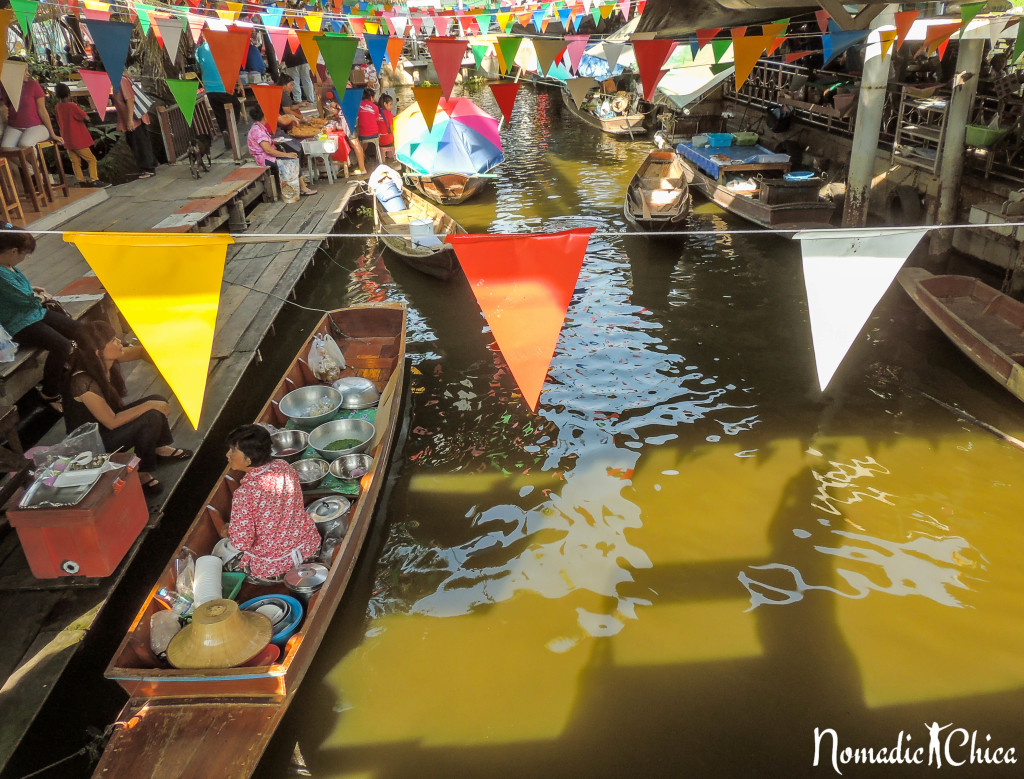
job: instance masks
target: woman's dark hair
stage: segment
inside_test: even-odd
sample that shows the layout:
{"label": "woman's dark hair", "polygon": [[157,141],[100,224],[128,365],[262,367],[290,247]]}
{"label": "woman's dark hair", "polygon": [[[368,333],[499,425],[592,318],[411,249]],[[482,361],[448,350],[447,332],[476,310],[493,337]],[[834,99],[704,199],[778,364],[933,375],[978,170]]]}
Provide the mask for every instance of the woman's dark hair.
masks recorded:
{"label": "woman's dark hair", "polygon": [[226,442],[229,449],[233,448],[238,450],[249,459],[251,467],[259,467],[270,461],[272,450],[272,443],[269,431],[261,425],[249,424],[238,427],[227,436]]}
{"label": "woman's dark hair", "polygon": [[290,83],[294,83],[294,77],[286,73],[281,73],[278,77],[275,83],[278,86],[285,86]]}
{"label": "woman's dark hair", "polygon": [[68,99],[70,96],[70,89],[66,84],[58,82],[55,87],[55,93],[56,97],[60,100]]}
{"label": "woman's dark hair", "polygon": [[36,249],[36,241],[32,235],[24,232],[13,232],[16,228],[8,223],[3,223],[0,227],[0,252],[16,249],[30,253]]}
{"label": "woman's dark hair", "polygon": [[70,375],[84,371],[98,384],[105,400],[115,413],[123,409],[123,399],[126,394],[126,386],[119,364],[115,363],[108,372],[101,354],[106,345],[112,341],[117,334],[109,323],[102,321],[91,321],[81,325],[75,336],[75,347],[70,358]]}
{"label": "woman's dark hair", "polygon": [[374,90],[369,88],[364,88],[363,93],[363,99],[373,101],[375,96]]}
{"label": "woman's dark hair", "polygon": [[393,97],[387,93],[383,93],[380,98],[378,102],[378,107],[382,109],[385,107],[385,104],[393,103]]}
{"label": "woman's dark hair", "polygon": [[264,120],[265,116],[264,112],[260,106],[257,105],[250,109],[249,115],[251,119],[255,122],[260,122]]}

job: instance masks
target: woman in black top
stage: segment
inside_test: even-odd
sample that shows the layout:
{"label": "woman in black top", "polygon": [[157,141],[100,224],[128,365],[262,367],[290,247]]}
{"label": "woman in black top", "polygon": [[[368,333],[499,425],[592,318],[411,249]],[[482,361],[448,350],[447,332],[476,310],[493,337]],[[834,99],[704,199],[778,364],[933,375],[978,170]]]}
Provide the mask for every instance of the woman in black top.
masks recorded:
{"label": "woman in black top", "polygon": [[157,464],[157,459],[186,460],[194,454],[190,450],[172,447],[173,438],[168,421],[170,406],[162,396],[152,395],[130,403],[123,402],[126,389],[119,362],[143,358],[145,354],[141,346],[125,347],[107,322],[96,321],[83,325],[76,337],[77,348],[73,351],[67,389],[64,393],[66,426],[70,432],[83,423],[96,422],[103,442],[108,451],[133,449],[140,460],[140,479],[147,494],[157,494],[164,487],[152,474]]}

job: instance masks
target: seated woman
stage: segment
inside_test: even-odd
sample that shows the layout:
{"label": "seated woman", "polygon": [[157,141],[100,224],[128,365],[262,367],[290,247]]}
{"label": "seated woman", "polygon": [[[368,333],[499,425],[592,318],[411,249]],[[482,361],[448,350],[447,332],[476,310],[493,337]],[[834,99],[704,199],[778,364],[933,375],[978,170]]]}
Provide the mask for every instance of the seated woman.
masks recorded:
{"label": "seated woman", "polygon": [[126,389],[119,362],[145,358],[142,346],[124,347],[108,322],[97,321],[83,324],[76,335],[76,347],[72,353],[70,374],[64,394],[64,408],[67,431],[71,431],[83,424],[93,422],[98,423],[99,433],[108,452],[132,449],[140,459],[139,473],[143,489],[149,495],[156,495],[164,486],[153,476],[159,458],[167,460],[186,460],[194,454],[191,450],[174,447],[168,420],[171,408],[167,400],[158,395],[151,395],[129,403],[124,402]]}
{"label": "seated woman", "polygon": [[305,181],[300,175],[300,161],[297,153],[281,151],[274,146],[273,138],[266,124],[266,118],[261,108],[257,105],[249,111],[253,122],[247,136],[248,148],[257,165],[275,165],[279,171],[283,191],[286,185],[291,191],[284,194],[286,202],[296,202],[298,198],[292,196],[291,192],[298,188],[298,194],[305,195],[317,194],[317,190],[309,188]]}
{"label": "seated woman", "polygon": [[294,84],[294,78],[283,72],[276,81],[276,85],[283,87],[278,124],[284,131],[289,132],[302,123],[302,114],[294,106],[292,91]]}
{"label": "seated woman", "polygon": [[331,90],[325,93],[322,111],[323,117],[330,123],[340,128],[340,132],[329,133],[338,140],[339,148],[332,158],[338,162],[348,162],[350,155],[354,155],[357,167],[351,172],[357,174],[366,170],[365,160],[361,144],[349,142],[352,134],[347,121],[341,111],[334,92]]}
{"label": "seated woman", "polygon": [[275,580],[295,566],[317,554],[320,546],[320,537],[315,525],[305,509],[298,474],[287,462],[271,459],[272,445],[269,432],[260,425],[250,424],[234,429],[227,438],[229,468],[244,473],[232,497],[228,535],[232,545],[242,552],[240,563],[242,569],[254,580]]}
{"label": "seated woman", "polygon": [[56,411],[62,411],[60,391],[66,362],[72,351],[72,341],[77,337],[79,323],[62,313],[47,309],[43,302],[49,296],[40,288],[32,287],[23,273],[15,267],[36,249],[36,242],[32,234],[13,232],[14,226],[4,222],[0,227],[0,323],[16,343],[22,346],[39,348],[48,352],[44,366],[40,394]]}
{"label": "seated woman", "polygon": [[19,104],[15,107],[5,88],[3,89],[4,107],[8,113],[6,117],[6,127],[0,140],[0,147],[7,149],[32,147],[41,142],[52,139],[63,146],[63,139],[54,132],[46,104],[46,96],[38,81],[34,80],[27,69],[24,74]]}
{"label": "seated woman", "polygon": [[374,93],[372,89],[364,89],[363,98],[359,106],[357,117],[357,126],[358,138],[365,155],[369,142],[379,139],[379,130],[380,112],[374,100]]}
{"label": "seated woman", "polygon": [[394,98],[385,92],[379,99],[378,106],[380,117],[378,124],[379,134],[379,144],[383,158],[395,158],[395,138],[393,133],[394,117],[392,110],[394,105]]}

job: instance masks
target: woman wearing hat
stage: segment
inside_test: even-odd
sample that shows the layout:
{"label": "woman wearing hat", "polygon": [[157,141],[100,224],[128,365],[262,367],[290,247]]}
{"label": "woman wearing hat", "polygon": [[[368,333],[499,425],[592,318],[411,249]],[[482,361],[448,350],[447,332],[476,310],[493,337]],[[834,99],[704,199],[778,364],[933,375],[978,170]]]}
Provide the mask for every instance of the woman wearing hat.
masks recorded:
{"label": "woman wearing hat", "polygon": [[232,545],[242,552],[240,564],[253,580],[276,580],[293,567],[314,556],[319,551],[320,537],[314,522],[305,511],[298,474],[287,462],[271,459],[272,445],[269,432],[262,425],[243,425],[229,434],[227,458],[230,468],[244,473],[232,497],[228,537]]}

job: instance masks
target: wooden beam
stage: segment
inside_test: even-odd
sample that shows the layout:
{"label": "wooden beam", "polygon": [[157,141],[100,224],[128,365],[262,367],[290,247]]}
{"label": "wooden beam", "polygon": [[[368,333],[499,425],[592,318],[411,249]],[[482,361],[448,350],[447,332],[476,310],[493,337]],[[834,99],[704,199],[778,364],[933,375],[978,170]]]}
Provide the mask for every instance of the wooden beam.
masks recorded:
{"label": "wooden beam", "polygon": [[818,4],[829,13],[843,31],[867,29],[868,25],[885,9],[887,3],[873,3],[867,4],[855,15],[851,15],[840,0],[818,0]]}

